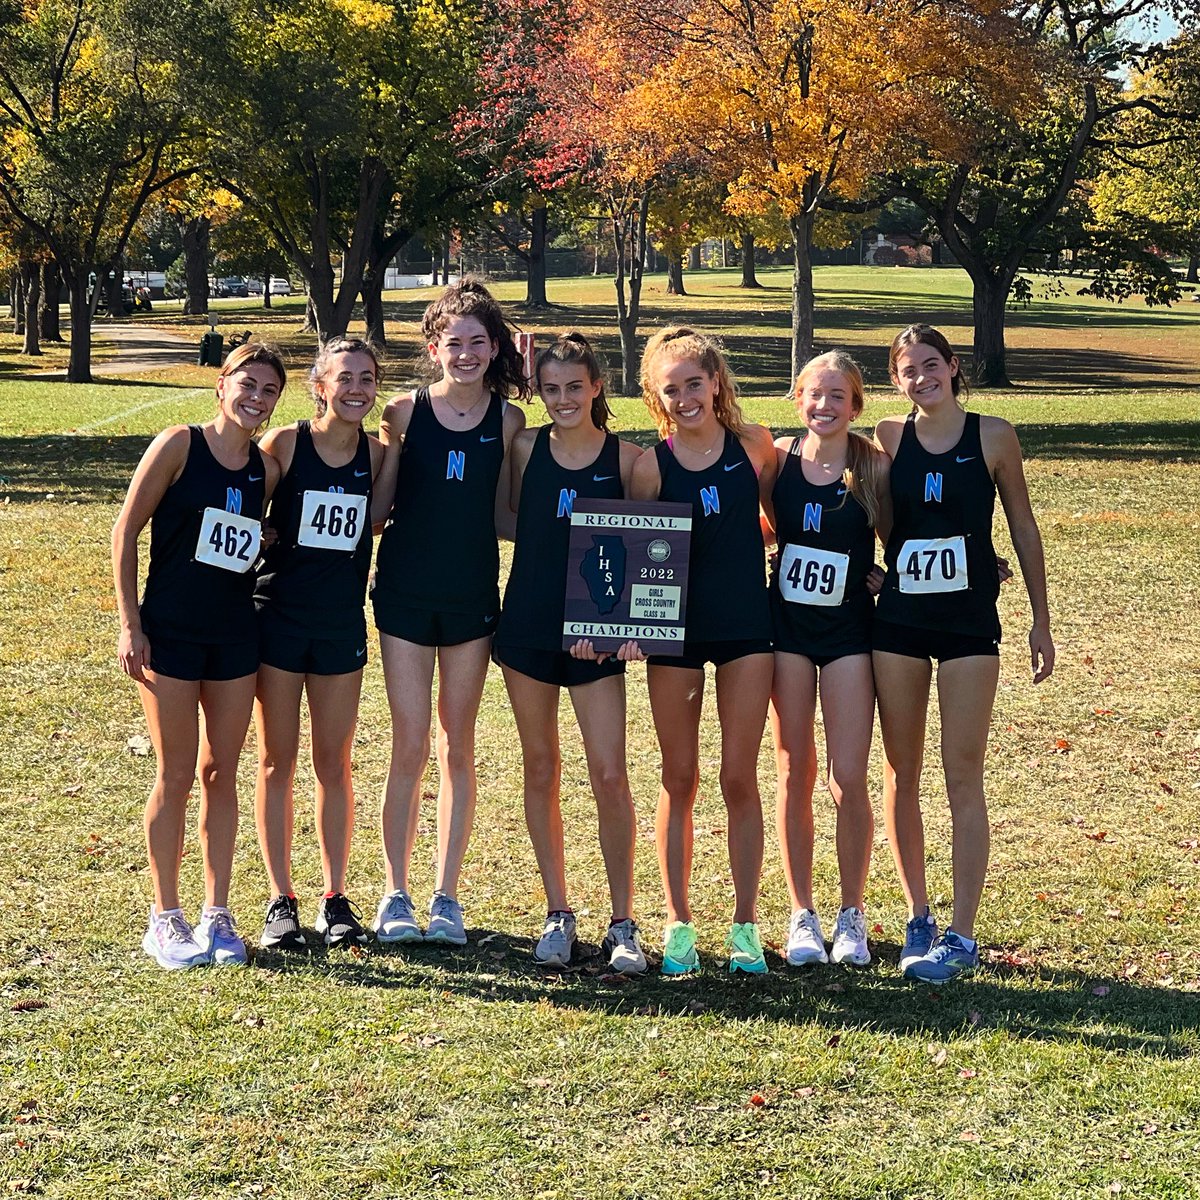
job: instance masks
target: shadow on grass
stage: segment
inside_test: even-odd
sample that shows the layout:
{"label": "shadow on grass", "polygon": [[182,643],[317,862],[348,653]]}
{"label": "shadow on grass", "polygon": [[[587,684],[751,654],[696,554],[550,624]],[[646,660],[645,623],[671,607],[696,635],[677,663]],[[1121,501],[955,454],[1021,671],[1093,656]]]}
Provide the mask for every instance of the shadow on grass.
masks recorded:
{"label": "shadow on grass", "polygon": [[48,493],[88,502],[106,502],[124,493],[135,468],[152,437],[147,434],[108,437],[51,435],[28,437],[0,437],[0,490],[13,503],[42,502]]}
{"label": "shadow on grass", "polygon": [[1195,994],[1168,987],[1140,987],[1123,980],[1044,968],[1001,950],[971,978],[940,989],[903,980],[896,967],[900,946],[873,942],[875,960],[870,968],[787,968],[777,954],[767,951],[769,973],[764,976],[729,975],[722,960],[704,959],[699,974],[673,978],[661,977],[656,959],[643,977],[626,979],[610,974],[597,946],[581,944],[571,968],[547,971],[532,962],[533,939],[474,929],[468,947],[376,947],[353,959],[340,951],[315,950],[309,956],[257,951],[255,967],[287,973],[324,968],[337,986],[382,989],[417,988],[503,1003],[542,1002],[565,1008],[630,1017],[712,1017],[741,1021],[768,1020],[789,1024],[817,1023],[829,1029],[831,1040],[853,1031],[954,1039],[998,1032],[1011,1037],[1066,1042],[1177,1059],[1195,1056],[1200,1008]]}

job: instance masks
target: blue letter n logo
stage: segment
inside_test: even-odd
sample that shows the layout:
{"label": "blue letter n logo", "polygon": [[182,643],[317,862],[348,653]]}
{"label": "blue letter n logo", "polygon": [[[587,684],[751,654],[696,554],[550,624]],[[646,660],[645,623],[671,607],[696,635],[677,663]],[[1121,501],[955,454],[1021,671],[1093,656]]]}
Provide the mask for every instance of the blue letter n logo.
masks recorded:
{"label": "blue letter n logo", "polygon": [[465,451],[452,451],[448,451],[447,471],[446,480],[456,479],[462,481],[464,476],[465,460]]}
{"label": "blue letter n logo", "polygon": [[239,488],[227,487],[226,511],[238,515],[242,514],[242,493]]}
{"label": "blue letter n logo", "polygon": [[924,500],[926,502],[942,502],[943,478],[942,473],[930,472],[926,474]]}
{"label": "blue letter n logo", "polygon": [[571,489],[564,488],[560,490],[556,517],[561,518],[565,517],[569,519],[572,515],[573,509],[573,503],[577,495],[576,489]]}
{"label": "blue letter n logo", "polygon": [[820,534],[822,514],[822,505],[818,503],[806,502],[803,523],[804,532],[812,531]]}
{"label": "blue letter n logo", "polygon": [[702,487],[700,490],[700,495],[703,507],[703,515],[706,517],[710,515],[720,513],[718,489],[716,485],[709,487]]}

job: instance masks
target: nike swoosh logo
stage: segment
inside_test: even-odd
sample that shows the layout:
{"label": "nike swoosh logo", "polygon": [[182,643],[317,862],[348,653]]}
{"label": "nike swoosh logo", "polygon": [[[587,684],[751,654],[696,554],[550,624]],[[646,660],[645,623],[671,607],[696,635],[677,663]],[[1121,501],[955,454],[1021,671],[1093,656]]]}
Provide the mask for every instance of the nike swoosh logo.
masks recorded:
{"label": "nike swoosh logo", "polygon": [[255,476],[251,475],[247,477],[249,482],[256,482],[264,480],[264,476]]}
{"label": "nike swoosh logo", "polygon": [[369,471],[361,471],[355,470],[354,475],[357,478],[362,478],[367,476],[371,473]]}
{"label": "nike swoosh logo", "polygon": [[496,619],[495,616],[488,616],[484,618],[485,623],[492,623]]}
{"label": "nike swoosh logo", "polygon": [[361,657],[365,656],[366,650],[365,647],[355,652],[357,657]]}
{"label": "nike swoosh logo", "polygon": [[603,476],[593,475],[593,481],[600,482],[614,479],[616,476]]}
{"label": "nike swoosh logo", "polygon": [[840,487],[836,494],[840,496],[848,494],[848,489],[844,487]]}
{"label": "nike swoosh logo", "polygon": [[738,468],[743,464],[739,462],[732,464],[726,464],[723,471],[728,472]]}
{"label": "nike swoosh logo", "polygon": [[976,456],[970,456],[964,457],[960,456],[956,456],[956,462],[960,464],[968,462],[973,461]]}
{"label": "nike swoosh logo", "polygon": [[499,440],[498,436],[488,437],[480,436],[480,443],[486,443],[493,442]]}

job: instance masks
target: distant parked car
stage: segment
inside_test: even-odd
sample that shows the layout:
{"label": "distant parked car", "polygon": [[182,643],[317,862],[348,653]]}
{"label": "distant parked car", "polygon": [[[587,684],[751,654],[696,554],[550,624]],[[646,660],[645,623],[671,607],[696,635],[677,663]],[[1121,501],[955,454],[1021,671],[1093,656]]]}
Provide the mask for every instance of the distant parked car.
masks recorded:
{"label": "distant parked car", "polygon": [[291,293],[291,289],[289,280],[278,277],[270,277],[269,286],[271,295],[289,296]]}
{"label": "distant parked car", "polygon": [[247,280],[248,295],[262,295],[264,291],[264,283],[262,279],[252,278]]}
{"label": "distant parked car", "polygon": [[247,281],[241,277],[228,277],[220,280],[219,286],[223,289],[222,294],[227,296],[246,297],[250,294]]}

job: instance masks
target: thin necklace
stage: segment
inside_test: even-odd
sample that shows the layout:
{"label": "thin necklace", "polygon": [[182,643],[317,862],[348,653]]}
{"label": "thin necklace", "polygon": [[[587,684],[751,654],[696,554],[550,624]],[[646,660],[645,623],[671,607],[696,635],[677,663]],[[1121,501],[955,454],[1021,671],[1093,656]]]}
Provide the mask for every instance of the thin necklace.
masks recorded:
{"label": "thin necklace", "polygon": [[694,450],[690,447],[686,447],[693,452],[703,456],[708,456],[712,454],[718,445],[723,445],[725,433],[724,427],[721,427],[716,441],[708,448],[702,451]]}
{"label": "thin necklace", "polygon": [[446,402],[457,414],[461,418],[465,417],[474,411],[480,405],[487,394],[484,393],[471,405],[465,410],[458,410],[456,405],[446,397]]}

